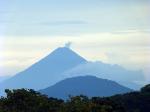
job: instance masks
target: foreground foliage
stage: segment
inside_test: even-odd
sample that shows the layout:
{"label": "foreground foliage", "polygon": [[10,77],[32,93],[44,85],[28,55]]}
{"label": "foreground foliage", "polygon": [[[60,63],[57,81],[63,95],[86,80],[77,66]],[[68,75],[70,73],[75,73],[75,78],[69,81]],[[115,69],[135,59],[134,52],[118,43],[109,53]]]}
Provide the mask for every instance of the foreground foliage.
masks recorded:
{"label": "foreground foliage", "polygon": [[89,98],[85,96],[81,95],[79,96],[71,97],[66,101],[60,99],[54,98],[48,98],[48,97],[37,92],[31,89],[25,89],[9,90],[5,90],[6,94],[6,97],[1,97],[0,100],[0,112],[148,112],[150,109],[150,85],[147,85],[140,90],[142,91],[128,93],[121,95],[117,95],[110,97],[103,97],[105,98],[99,97],[95,97]]}

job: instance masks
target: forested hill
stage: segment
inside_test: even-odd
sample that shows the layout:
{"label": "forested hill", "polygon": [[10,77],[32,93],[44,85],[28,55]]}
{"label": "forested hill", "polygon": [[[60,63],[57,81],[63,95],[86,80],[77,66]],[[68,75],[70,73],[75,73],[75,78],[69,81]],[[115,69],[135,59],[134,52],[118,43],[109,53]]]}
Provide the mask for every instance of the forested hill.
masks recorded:
{"label": "forested hill", "polygon": [[71,97],[66,101],[60,99],[52,98],[48,98],[48,97],[37,92],[31,89],[27,89],[9,90],[5,90],[6,94],[6,97],[1,97],[0,100],[0,112],[148,112],[150,109],[150,84],[142,88],[141,89],[140,91],[117,95],[109,97],[95,97],[89,98],[83,95]]}

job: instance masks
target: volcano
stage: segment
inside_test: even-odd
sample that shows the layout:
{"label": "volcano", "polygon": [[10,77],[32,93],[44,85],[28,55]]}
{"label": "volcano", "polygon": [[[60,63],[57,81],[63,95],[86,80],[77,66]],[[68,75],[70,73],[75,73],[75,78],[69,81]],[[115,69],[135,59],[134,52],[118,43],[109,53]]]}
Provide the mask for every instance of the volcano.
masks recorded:
{"label": "volcano", "polygon": [[63,73],[63,72],[73,68],[80,64],[86,63],[87,62],[84,58],[80,56],[69,48],[67,47],[59,47],[47,56],[31,66],[22,72],[19,73],[12,77],[0,84],[0,88],[3,89],[10,88],[8,89],[14,88],[12,89],[23,88],[31,88],[36,90],[47,87],[53,84],[62,79],[61,73]]}

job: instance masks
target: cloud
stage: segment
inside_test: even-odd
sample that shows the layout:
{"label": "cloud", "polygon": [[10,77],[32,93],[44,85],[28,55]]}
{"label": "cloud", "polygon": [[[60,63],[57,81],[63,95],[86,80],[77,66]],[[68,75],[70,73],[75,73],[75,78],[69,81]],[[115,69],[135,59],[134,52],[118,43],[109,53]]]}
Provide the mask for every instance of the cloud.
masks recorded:
{"label": "cloud", "polygon": [[66,44],[65,42],[65,47],[70,48],[72,44],[72,42],[67,42]]}
{"label": "cloud", "polygon": [[16,1],[5,1],[0,2],[1,9],[0,10],[0,35],[5,35],[2,42],[2,37],[0,37],[0,66],[4,68],[8,71],[20,71],[37,61],[48,54],[57,47],[62,46],[66,43],[66,40],[73,42],[72,49],[76,51],[84,57],[90,60],[101,60],[105,62],[112,63],[121,64],[121,65],[131,69],[144,69],[147,74],[150,73],[147,69],[149,68],[150,60],[149,62],[150,52],[150,25],[149,0],[145,0],[105,1],[96,0],[92,1],[81,0],[73,1],[60,0],[59,2],[46,0],[45,2],[35,0],[31,1],[28,0],[24,1],[14,0]]}
{"label": "cloud", "polygon": [[[47,55],[55,49],[55,48],[63,46],[66,41],[74,43],[73,44],[71,48],[77,52],[88,60],[93,61],[98,60],[109,63],[114,64],[118,64],[123,66],[129,69],[142,69],[146,71],[148,74],[147,69],[150,64],[150,58],[149,60],[150,54],[150,32],[147,31],[149,30],[144,31],[134,30],[129,30],[127,31],[110,32],[98,33],[89,33],[80,35],[76,37],[77,36],[47,36],[25,37],[27,36],[21,37],[22,38],[18,37],[3,38],[3,48],[0,52],[1,56],[0,57],[3,58],[3,62],[0,66],[7,69],[8,71],[13,68],[14,66],[16,71],[20,71],[36,62]],[[68,46],[71,44],[69,43],[66,45]]]}
{"label": "cloud", "polygon": [[37,25],[43,25],[52,26],[50,25],[54,26],[67,25],[83,25],[88,24],[88,22],[79,20],[68,20],[64,21],[53,21],[49,22],[51,21],[45,22],[40,22],[38,23],[37,21]]}
{"label": "cloud", "polygon": [[[96,0],[92,1],[70,1],[63,0],[58,2],[54,1],[50,1],[46,0],[45,2],[35,1],[36,0],[31,1],[27,0],[25,1],[21,1],[17,0],[17,1],[11,3],[7,2],[2,5],[4,9],[14,13],[7,14],[10,16],[1,16],[0,14],[3,24],[2,22],[3,25],[6,19],[10,22],[4,25],[8,26],[7,27],[5,35],[14,36],[29,36],[34,35],[32,36],[37,36],[42,35],[40,36],[59,35],[80,35],[86,33],[97,33],[106,31],[106,32],[120,29],[125,30],[131,28],[129,27],[141,29],[148,28],[149,28],[150,24],[149,19],[150,18],[149,11],[149,6],[147,2],[138,0],[133,0],[131,3],[131,0],[121,1],[115,0],[117,1],[100,1]],[[1,27],[1,22],[0,25]]]}

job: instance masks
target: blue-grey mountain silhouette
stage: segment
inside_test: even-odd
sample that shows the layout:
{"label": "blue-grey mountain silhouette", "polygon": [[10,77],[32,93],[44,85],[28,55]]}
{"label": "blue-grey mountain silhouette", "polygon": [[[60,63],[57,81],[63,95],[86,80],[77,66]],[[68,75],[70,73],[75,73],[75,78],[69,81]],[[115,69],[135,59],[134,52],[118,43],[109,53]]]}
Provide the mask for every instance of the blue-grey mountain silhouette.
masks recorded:
{"label": "blue-grey mountain silhouette", "polygon": [[66,47],[60,47],[55,50],[47,56],[27,69],[22,72],[21,72],[9,79],[0,84],[1,91],[2,90],[4,90],[6,88],[14,88],[12,89],[19,88],[30,88],[38,90],[39,89],[47,87],[53,84],[62,79],[63,78],[59,75],[62,73],[78,65],[86,62],[86,60],[70,49]]}
{"label": "blue-grey mountain silhouette", "polygon": [[143,86],[142,85],[135,83],[138,82],[142,81],[144,82],[145,80],[143,72],[141,70],[137,71],[128,70],[124,68],[123,67],[116,64],[109,64],[98,61],[99,62],[87,62],[79,65],[73,68],[68,71],[66,71],[63,75],[68,78],[71,77],[77,76],[92,75],[96,76],[100,78],[112,80],[118,82],[120,84],[133,89],[139,89]]}
{"label": "blue-grey mountain silhouette", "polygon": [[11,77],[9,76],[0,76],[0,82],[1,82]]}
{"label": "blue-grey mountain silhouette", "polygon": [[132,91],[132,90],[123,86],[122,86],[115,82],[110,80],[98,78],[94,76],[80,76],[78,77],[68,78],[59,82],[54,85],[42,90],[40,90],[40,92],[49,96],[49,97],[53,97],[67,99],[67,98],[70,94],[72,96],[81,95],[85,95],[90,97],[97,96],[113,96],[111,95],[126,93]]}
{"label": "blue-grey mountain silhouette", "polygon": [[134,72],[134,71],[127,70],[120,66],[107,64],[100,62],[96,63],[87,61],[69,48],[70,47],[60,47],[55,50],[47,56],[31,66],[25,70],[6,80],[0,83],[0,92],[4,91],[4,89],[12,89],[25,88],[29,88],[37,90],[45,88],[50,86],[56,83],[57,82],[70,77],[84,75],[91,75],[106,79],[112,80],[120,83],[127,87],[133,87],[132,89],[136,89],[133,86],[135,85],[131,82],[142,80],[144,79],[143,76],[144,76],[142,72],[138,71]]}

